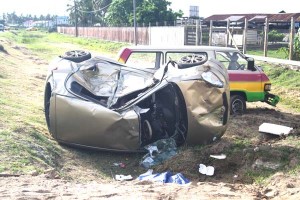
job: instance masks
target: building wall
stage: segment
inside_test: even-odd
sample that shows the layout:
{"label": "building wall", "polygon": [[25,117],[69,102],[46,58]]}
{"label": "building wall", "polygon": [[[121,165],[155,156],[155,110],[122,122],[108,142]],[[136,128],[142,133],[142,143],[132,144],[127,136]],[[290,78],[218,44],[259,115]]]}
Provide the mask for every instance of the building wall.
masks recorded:
{"label": "building wall", "polygon": [[150,27],[150,38],[149,44],[152,45],[158,46],[161,45],[169,45],[173,46],[178,45],[184,45],[184,38],[185,36],[184,27]]}

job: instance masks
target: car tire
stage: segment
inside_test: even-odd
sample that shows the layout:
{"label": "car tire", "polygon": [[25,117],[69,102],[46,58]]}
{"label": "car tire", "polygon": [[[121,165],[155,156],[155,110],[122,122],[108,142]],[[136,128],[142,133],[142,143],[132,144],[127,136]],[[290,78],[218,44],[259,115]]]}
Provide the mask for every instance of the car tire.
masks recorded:
{"label": "car tire", "polygon": [[246,108],[246,102],[244,97],[240,95],[233,95],[232,97],[231,95],[230,102],[230,113],[233,114],[243,114],[245,112]]}
{"label": "car tire", "polygon": [[51,93],[52,93],[50,84],[47,84],[45,89],[44,98],[44,109],[46,122],[48,130],[52,136],[54,135],[51,133],[50,126],[50,103]]}
{"label": "car tire", "polygon": [[72,62],[76,62],[77,63],[82,62],[91,58],[91,53],[87,52],[88,51],[78,50],[71,50],[73,51],[69,51],[65,52],[65,54],[61,56],[61,58],[72,61]]}

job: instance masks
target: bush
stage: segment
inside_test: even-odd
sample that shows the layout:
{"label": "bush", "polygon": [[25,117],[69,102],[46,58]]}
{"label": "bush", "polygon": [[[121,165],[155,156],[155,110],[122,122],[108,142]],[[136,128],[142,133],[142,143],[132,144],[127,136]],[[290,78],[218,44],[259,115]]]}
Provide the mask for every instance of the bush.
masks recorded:
{"label": "bush", "polygon": [[269,32],[268,35],[268,41],[271,42],[280,42],[284,40],[282,39],[286,36],[282,33],[279,33],[275,30],[273,30]]}
{"label": "bush", "polygon": [[[294,39],[293,51],[292,60],[300,61],[300,32],[298,32]],[[285,57],[287,60],[289,57],[289,48],[283,47],[282,47],[277,51],[280,52],[284,52],[286,56]]]}

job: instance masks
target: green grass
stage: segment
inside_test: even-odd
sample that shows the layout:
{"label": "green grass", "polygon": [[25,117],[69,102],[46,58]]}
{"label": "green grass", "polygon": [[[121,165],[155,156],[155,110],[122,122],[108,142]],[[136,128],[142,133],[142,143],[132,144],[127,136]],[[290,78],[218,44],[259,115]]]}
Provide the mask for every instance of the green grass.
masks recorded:
{"label": "green grass", "polygon": [[55,168],[59,167],[57,161],[62,150],[58,148],[56,143],[50,140],[46,135],[46,129],[44,121],[42,105],[42,93],[44,80],[34,78],[30,73],[36,73],[36,69],[26,68],[26,64],[22,59],[10,60],[13,57],[0,53],[0,66],[2,75],[0,77],[0,153],[0,172],[19,174],[29,173],[31,171],[41,172],[45,169],[50,168]]}
{"label": "green grass", "polygon": [[283,104],[289,108],[290,108],[296,111],[296,112],[300,112],[300,71],[290,70],[286,68],[272,66],[268,64],[262,64],[262,67],[264,71],[268,76],[270,79],[272,83],[272,93],[275,93],[280,96],[280,104]]}
{"label": "green grass", "polygon": [[[285,52],[278,50],[268,50],[267,56],[272,58],[285,59],[287,58],[287,56]],[[263,56],[264,54],[263,50],[249,50],[248,49],[247,54],[252,55]]]}
{"label": "green grass", "polygon": [[34,52],[39,56],[49,61],[54,57],[65,52],[70,50],[74,50],[75,47],[71,46],[74,45],[77,49],[79,45],[79,47],[86,50],[96,51],[100,53],[102,52],[106,54],[112,55],[116,55],[120,49],[124,46],[128,46],[128,43],[120,43],[116,42],[104,41],[96,39],[89,39],[71,36],[61,34],[57,33],[50,33],[38,31],[33,32],[23,31],[11,32],[7,32],[2,35],[7,38],[21,45],[23,45]]}
{"label": "green grass", "polygon": [[[100,52],[106,52],[114,56],[124,44],[112,42],[101,41],[94,39],[89,40],[53,33],[19,31],[14,33],[10,32],[6,32],[1,36],[0,41],[3,41],[4,48],[9,51],[7,56],[5,53],[0,52],[0,69],[1,69],[0,82],[0,173],[26,174],[32,171],[42,172],[50,168],[55,168],[65,177],[61,167],[69,168],[79,165],[87,165],[82,170],[90,169],[95,171],[98,178],[105,179],[111,178],[111,174],[139,174],[145,170],[139,169],[135,166],[138,162],[142,155],[138,154],[131,154],[88,151],[65,148],[52,140],[48,132],[44,118],[43,101],[44,79],[38,78],[45,76],[47,70],[46,65],[31,64],[38,58],[44,58],[44,62],[68,50],[78,49],[93,50]],[[114,162],[124,162],[127,168],[112,167]],[[77,160],[69,160],[67,156],[76,157]],[[73,176],[81,178],[82,173]]]}

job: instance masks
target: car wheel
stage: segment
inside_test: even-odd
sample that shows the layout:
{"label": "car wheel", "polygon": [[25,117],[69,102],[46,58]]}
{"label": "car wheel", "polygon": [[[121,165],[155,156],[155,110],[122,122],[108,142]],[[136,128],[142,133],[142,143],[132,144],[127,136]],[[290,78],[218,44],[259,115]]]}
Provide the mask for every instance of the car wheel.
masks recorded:
{"label": "car wheel", "polygon": [[246,103],[245,98],[239,95],[233,95],[232,97],[231,95],[230,102],[230,113],[233,114],[243,114],[245,112],[246,108]]}
{"label": "car wheel", "polygon": [[182,69],[192,67],[203,64],[204,63],[207,61],[207,56],[196,54],[193,54],[185,56],[180,59],[178,64],[178,68]]}
{"label": "car wheel", "polygon": [[68,51],[62,56],[61,57],[68,60],[75,62],[81,62],[87,60],[91,58],[91,54],[89,52],[81,50],[71,50],[73,51]]}
{"label": "car wheel", "polygon": [[50,104],[51,92],[51,88],[50,84],[47,84],[45,89],[44,100],[44,105],[45,117],[48,129],[51,134],[50,127]]}

